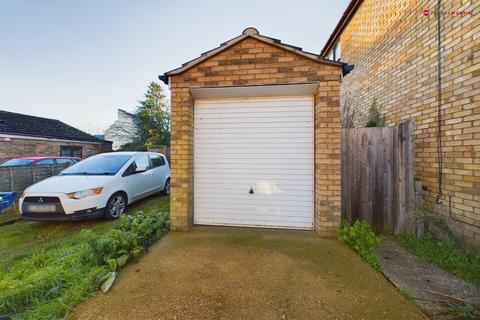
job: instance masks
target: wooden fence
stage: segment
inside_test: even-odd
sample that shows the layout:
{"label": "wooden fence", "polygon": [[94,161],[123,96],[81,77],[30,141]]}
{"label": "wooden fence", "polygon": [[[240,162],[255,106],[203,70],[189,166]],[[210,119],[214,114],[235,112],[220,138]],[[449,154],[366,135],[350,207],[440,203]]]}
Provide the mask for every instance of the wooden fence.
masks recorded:
{"label": "wooden fence", "polygon": [[24,191],[29,186],[44,179],[57,174],[68,166],[67,164],[57,164],[55,165],[43,165],[2,167],[0,167],[0,192],[7,192],[14,191],[20,193]]}
{"label": "wooden fence", "polygon": [[377,232],[398,234],[413,231],[414,223],[408,215],[414,204],[414,164],[413,141],[413,123],[405,123],[398,126],[382,128],[354,128],[342,129],[341,151],[342,205],[342,218],[352,221],[360,219],[366,220],[371,223]]}

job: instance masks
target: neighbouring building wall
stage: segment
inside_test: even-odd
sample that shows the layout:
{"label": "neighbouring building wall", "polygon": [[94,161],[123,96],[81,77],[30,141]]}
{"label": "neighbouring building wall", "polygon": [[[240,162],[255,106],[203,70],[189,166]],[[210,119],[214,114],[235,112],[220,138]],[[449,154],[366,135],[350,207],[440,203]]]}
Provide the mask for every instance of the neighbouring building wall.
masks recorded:
{"label": "neighbouring building wall", "polygon": [[111,151],[111,142],[101,142],[97,143],[91,142],[67,142],[50,139],[39,139],[9,138],[0,137],[0,159],[22,156],[59,156],[61,146],[82,147],[82,159],[99,153]]}
{"label": "neighbouring building wall", "polygon": [[170,77],[172,109],[171,116],[172,131],[171,140],[171,225],[173,230],[184,230],[189,228],[193,222],[193,102],[189,91],[191,87],[204,87],[258,85],[303,83],[319,83],[319,90],[315,97],[315,228],[321,235],[332,235],[340,223],[340,150],[339,105],[340,93],[339,89],[342,70],[340,66],[319,63],[251,38],[247,38],[218,54],[182,73]]}
{"label": "neighbouring building wall", "polygon": [[[347,100],[358,109],[355,122],[357,126],[363,126],[366,122],[369,107],[375,98],[386,115],[387,125],[394,125],[409,120],[415,120],[415,151],[416,179],[423,183],[427,199],[433,202],[439,192],[439,158],[437,144],[437,84],[437,19],[435,15],[437,1],[365,0],[340,36],[341,61],[356,65],[355,69],[344,79],[341,89],[342,106]],[[457,233],[462,234],[469,244],[480,246],[480,221],[480,17],[478,11],[479,1],[441,0],[441,41],[442,105],[441,109],[443,152],[441,156],[443,160],[442,203],[440,212],[445,215],[446,220]],[[451,15],[450,11],[471,11],[470,16]],[[430,10],[430,16],[422,15],[425,8]]]}
{"label": "neighbouring building wall", "polygon": [[123,145],[132,141],[135,134],[135,127],[133,117],[134,116],[130,113],[121,109],[118,109],[118,113],[117,120],[106,130],[105,135],[105,139],[113,142],[112,147],[113,150],[117,150]]}

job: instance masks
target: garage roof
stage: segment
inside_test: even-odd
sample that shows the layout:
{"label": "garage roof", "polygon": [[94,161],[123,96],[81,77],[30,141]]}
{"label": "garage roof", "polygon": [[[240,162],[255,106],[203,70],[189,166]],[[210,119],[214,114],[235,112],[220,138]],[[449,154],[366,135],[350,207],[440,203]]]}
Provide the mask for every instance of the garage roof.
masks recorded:
{"label": "garage roof", "polygon": [[342,63],[329,60],[319,55],[302,50],[302,48],[283,43],[278,39],[273,38],[262,35],[260,35],[258,29],[251,27],[249,27],[242,32],[242,34],[223,43],[218,47],[201,54],[201,56],[185,63],[181,67],[168,71],[163,75],[158,77],[167,84],[169,76],[179,74],[206,60],[214,55],[223,51],[241,41],[247,38],[253,38],[258,40],[280,48],[302,56],[309,59],[319,62],[333,65],[342,66]]}

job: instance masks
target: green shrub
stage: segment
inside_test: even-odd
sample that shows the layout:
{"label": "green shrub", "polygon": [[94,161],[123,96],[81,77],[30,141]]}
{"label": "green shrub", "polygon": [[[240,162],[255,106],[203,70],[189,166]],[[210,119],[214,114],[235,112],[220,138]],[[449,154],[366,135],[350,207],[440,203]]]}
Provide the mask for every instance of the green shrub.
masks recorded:
{"label": "green shrub", "polygon": [[367,122],[366,127],[384,127],[385,125],[386,119],[385,114],[381,113],[381,112],[376,99],[374,98],[370,108]]}
{"label": "green shrub", "polygon": [[355,251],[366,261],[376,269],[380,271],[381,269],[381,264],[379,256],[373,250],[374,248],[379,246],[382,242],[382,237],[374,233],[369,223],[358,219],[352,226],[348,220],[343,220],[341,226],[341,227],[337,229],[337,234],[342,241],[343,241]]}
{"label": "green shrub", "polygon": [[143,252],[154,242],[168,232],[169,225],[167,214],[155,212],[145,213],[141,212],[134,216],[124,216],[118,225],[104,234],[98,234],[90,230],[82,230],[81,241],[67,243],[60,247],[36,252],[31,256],[17,262],[10,268],[10,272],[0,274],[0,315],[5,314],[11,315],[16,319],[54,319],[59,318],[81,301],[96,291],[100,285],[108,290],[112,283],[119,268],[123,267],[129,260]]}
{"label": "green shrub", "polygon": [[395,241],[401,246],[423,259],[439,266],[480,287],[480,255],[466,251],[453,241],[439,240],[433,238],[431,234],[427,233],[423,238],[419,239],[412,235],[406,234],[399,235],[395,237]]}

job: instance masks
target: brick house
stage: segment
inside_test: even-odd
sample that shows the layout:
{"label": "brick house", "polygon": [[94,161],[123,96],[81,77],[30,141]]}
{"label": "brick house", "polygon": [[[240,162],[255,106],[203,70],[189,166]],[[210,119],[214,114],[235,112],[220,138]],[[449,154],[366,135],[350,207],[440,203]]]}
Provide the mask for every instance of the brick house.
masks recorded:
{"label": "brick house", "polygon": [[469,244],[480,246],[480,49],[480,24],[474,6],[474,1],[441,1],[441,7],[437,8],[437,1],[361,0],[352,0],[322,50],[321,55],[335,60],[354,65],[354,70],[343,81],[341,87],[341,98],[342,106],[348,103],[356,109],[355,126],[365,125],[370,105],[375,98],[386,117],[387,125],[394,125],[412,119],[415,125],[415,137],[416,179],[423,184],[425,197],[433,203],[438,203],[438,210],[457,233],[462,234]]}
{"label": "brick house", "polygon": [[109,141],[101,140],[66,124],[58,120],[38,117],[5,111],[0,111],[0,159],[22,156],[52,156],[54,155],[80,157],[84,158],[99,153],[111,151],[112,143]]}
{"label": "brick house", "polygon": [[344,65],[321,57],[275,39],[261,35],[253,28],[247,28],[241,35],[158,77],[170,86],[172,107],[171,120],[172,127],[171,148],[171,224],[173,230],[187,230],[194,224],[227,225],[311,229],[323,235],[331,235],[340,223],[340,136],[339,91]]}

